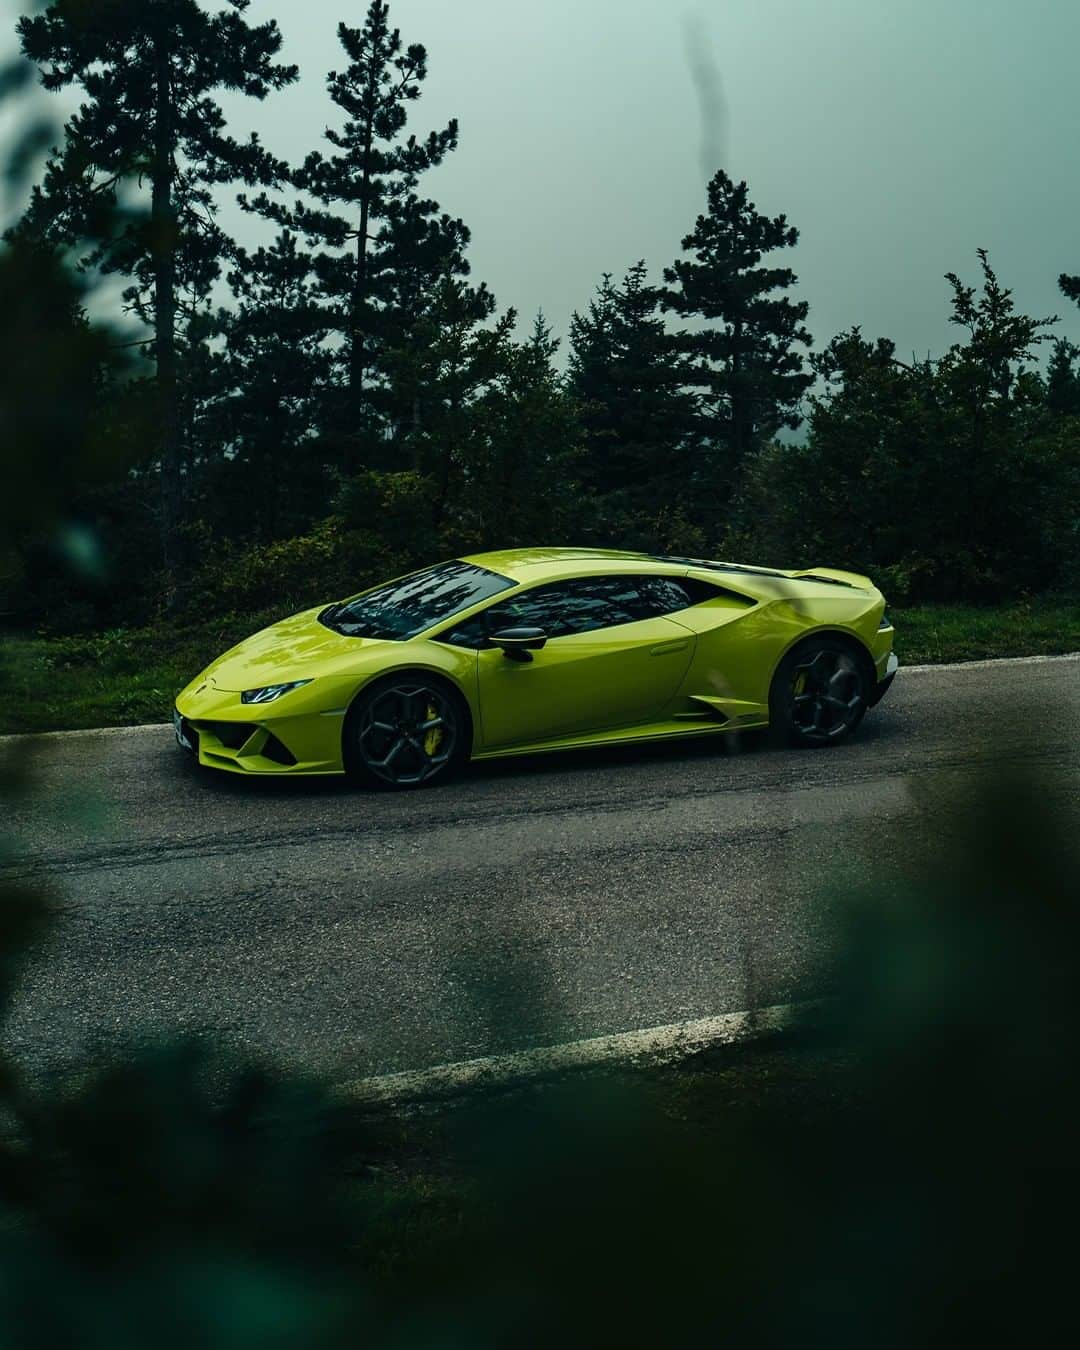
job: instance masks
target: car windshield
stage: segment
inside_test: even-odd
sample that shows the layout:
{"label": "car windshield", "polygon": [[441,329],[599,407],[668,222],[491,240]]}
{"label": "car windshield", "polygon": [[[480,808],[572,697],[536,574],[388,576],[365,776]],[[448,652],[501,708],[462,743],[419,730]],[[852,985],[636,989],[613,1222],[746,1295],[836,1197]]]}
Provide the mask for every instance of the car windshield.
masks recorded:
{"label": "car windshield", "polygon": [[436,624],[516,585],[514,581],[481,567],[459,561],[453,561],[432,567],[369,591],[353,600],[331,607],[319,616],[324,625],[346,635],[401,641],[414,637]]}

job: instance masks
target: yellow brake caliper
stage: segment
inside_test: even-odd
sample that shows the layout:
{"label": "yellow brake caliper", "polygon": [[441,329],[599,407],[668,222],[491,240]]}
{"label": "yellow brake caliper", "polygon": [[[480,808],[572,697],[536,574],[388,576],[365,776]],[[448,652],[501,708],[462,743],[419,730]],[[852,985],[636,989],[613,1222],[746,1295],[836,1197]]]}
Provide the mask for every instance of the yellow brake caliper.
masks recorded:
{"label": "yellow brake caliper", "polygon": [[807,676],[805,672],[800,672],[795,681],[793,687],[793,693],[797,696],[801,696],[806,690],[807,680]]}
{"label": "yellow brake caliper", "polygon": [[[424,741],[424,752],[430,758],[435,756],[444,738],[444,731],[442,727],[434,727],[426,733]],[[438,715],[438,711],[434,704],[429,703],[426,710],[426,720],[430,721],[435,719]]]}

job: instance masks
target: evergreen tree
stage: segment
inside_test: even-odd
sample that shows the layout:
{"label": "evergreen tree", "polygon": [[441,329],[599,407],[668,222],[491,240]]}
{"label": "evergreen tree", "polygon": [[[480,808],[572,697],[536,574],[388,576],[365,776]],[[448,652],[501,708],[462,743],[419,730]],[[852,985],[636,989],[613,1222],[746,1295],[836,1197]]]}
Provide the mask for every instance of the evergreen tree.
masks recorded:
{"label": "evergreen tree", "polygon": [[[177,340],[180,293],[185,287],[205,297],[230,246],[215,218],[213,186],[240,180],[250,184],[277,181],[283,169],[254,138],[242,145],[226,133],[223,115],[213,96],[218,90],[240,91],[258,99],[296,79],[296,68],[275,63],[282,39],[273,20],[251,27],[243,17],[251,0],[223,0],[227,7],[211,16],[194,0],[54,0],[42,14],[18,21],[23,53],[41,68],[43,85],[54,92],[77,86],[84,100],[66,125],[63,143],[52,155],[18,233],[65,245],[94,239],[83,265],[131,278],[126,303],[152,327],[157,376],[162,530],[167,570],[176,576],[182,514],[182,432]],[[147,185],[150,203],[115,230],[111,226],[117,204],[132,182]]]}
{"label": "evergreen tree", "polygon": [[1037,319],[1017,313],[1011,290],[1002,286],[989,262],[987,251],[977,250],[982,276],[981,292],[965,284],[954,272],[945,275],[953,293],[950,323],[966,331],[967,341],[953,345],[939,365],[938,376],[949,385],[950,402],[967,413],[972,427],[968,457],[976,474],[982,470],[981,457],[994,425],[1008,420],[1020,405],[1037,401],[1031,379],[1025,379],[1025,363],[1030,360],[1036,347],[1048,339],[1043,330],[1057,322],[1055,317]]}
{"label": "evergreen tree", "polygon": [[1074,276],[1066,274],[1061,274],[1059,278],[1059,285],[1062,292],[1066,297],[1075,301],[1080,305],[1080,275]]}
{"label": "evergreen tree", "polygon": [[507,334],[497,350],[498,360],[491,381],[478,400],[474,415],[478,432],[467,440],[474,452],[464,475],[466,488],[459,508],[464,524],[480,546],[569,542],[585,523],[579,479],[582,462],[582,432],[576,401],[567,391],[554,364],[559,345],[542,313],[538,314],[528,341],[515,343]]}
{"label": "evergreen tree", "polygon": [[951,273],[951,320],[967,334],[938,361],[903,362],[890,341],[867,342],[857,329],[836,338],[814,362],[825,388],[810,400],[809,435],[802,445],[770,445],[751,462],[748,489],[756,537],[778,558],[810,567],[824,560],[879,576],[897,601],[976,599],[997,601],[1024,588],[1045,587],[1065,578],[1075,552],[1080,444],[1067,419],[1048,416],[1046,383],[1027,365],[1049,321],[1019,313],[981,250],[982,287],[968,286]]}
{"label": "evergreen tree", "polygon": [[216,373],[216,389],[209,401],[207,443],[214,448],[212,472],[206,475],[212,494],[203,519],[222,513],[244,522],[245,530],[268,542],[285,534],[301,532],[326,509],[326,472],[318,454],[319,406],[328,384],[331,355],[326,346],[325,317],[313,294],[313,263],[295,235],[283,230],[269,247],[261,247],[252,255],[241,252],[228,280],[238,303],[235,309],[219,311],[214,328],[223,345]]}
{"label": "evergreen tree", "polygon": [[592,442],[611,438],[609,409],[615,404],[615,322],[616,290],[611,273],[605,273],[585,313],[575,312],[571,318],[568,381],[571,388],[584,405],[584,420],[592,453]]}
{"label": "evergreen tree", "polygon": [[[396,461],[407,468],[373,483],[370,475],[358,475],[348,517],[361,524],[357,503],[377,501],[394,479],[393,497],[411,502],[413,537],[429,537],[442,553],[473,550],[503,543],[549,542],[565,536],[582,512],[577,476],[581,447],[581,430],[576,407],[553,363],[558,346],[541,315],[524,343],[513,338],[517,317],[512,310],[493,322],[494,302],[487,290],[446,275],[437,288],[408,345],[386,354],[384,371],[411,413],[408,424],[399,429]],[[423,500],[422,519],[416,517],[415,504]]]}
{"label": "evergreen tree", "polygon": [[[1074,366],[1080,354],[1080,348],[1062,338],[1055,344],[1048,372],[1048,396],[1051,408],[1055,411],[1074,415],[1080,413],[1080,376]],[[1080,275],[1074,276],[1063,274],[1059,277],[1059,287],[1066,297],[1080,304]]]}
{"label": "evergreen tree", "polygon": [[682,246],[686,255],[664,272],[668,287],[662,303],[682,318],[702,325],[681,333],[681,345],[689,361],[689,382],[700,392],[701,430],[713,451],[712,488],[720,499],[732,497],[746,458],[781,429],[800,425],[799,403],[812,382],[801,349],[812,345],[804,324],[809,306],[785,295],[798,281],[792,269],[762,264],[774,252],[795,247],[799,234],[783,215],[771,219],[760,213],[750,199],[746,182],[736,183],[721,170],[708,185],[708,208]]}
{"label": "evergreen tree", "polygon": [[387,369],[402,399],[412,410],[407,432],[400,438],[400,450],[409,466],[431,482],[431,517],[434,528],[442,529],[453,521],[455,504],[472,476],[469,466],[476,462],[481,431],[474,414],[479,400],[499,372],[505,348],[516,323],[516,313],[511,310],[491,325],[495,301],[485,287],[474,287],[448,274],[438,285],[424,316],[417,322],[413,341],[387,355]]}
{"label": "evergreen tree", "polygon": [[1054,344],[1047,371],[1047,406],[1052,413],[1068,416],[1080,416],[1080,372],[1077,368],[1080,348],[1066,339],[1058,339]]}
{"label": "evergreen tree", "polygon": [[401,343],[423,295],[441,276],[467,274],[464,252],[469,236],[463,223],[440,213],[437,203],[420,197],[416,190],[423,173],[441,163],[458,143],[457,121],[421,140],[405,133],[409,104],[419,98],[427,73],[427,54],[419,43],[404,47],[399,30],[389,26],[389,5],[383,0],[372,0],[362,29],[339,24],[338,36],[349,62],[344,70],[328,74],[329,97],[345,115],[343,127],[325,132],[335,153],[311,152],[293,180],[314,205],[302,200],[287,208],[264,195],[245,205],[302,234],[316,249],[316,272],[328,312],[327,323],[342,336],[343,394],[337,420],[344,434],[343,467],[350,473],[362,458],[378,458],[378,400],[370,398],[366,385],[382,351]]}
{"label": "evergreen tree", "polygon": [[659,546],[655,522],[689,499],[693,485],[692,457],[695,402],[684,386],[686,374],[675,337],[669,332],[661,311],[662,291],[649,285],[646,265],[643,260],[630,269],[619,286],[606,274],[585,314],[572,317],[568,388],[581,405],[587,452],[583,468],[586,483],[604,504],[605,524],[628,542]]}

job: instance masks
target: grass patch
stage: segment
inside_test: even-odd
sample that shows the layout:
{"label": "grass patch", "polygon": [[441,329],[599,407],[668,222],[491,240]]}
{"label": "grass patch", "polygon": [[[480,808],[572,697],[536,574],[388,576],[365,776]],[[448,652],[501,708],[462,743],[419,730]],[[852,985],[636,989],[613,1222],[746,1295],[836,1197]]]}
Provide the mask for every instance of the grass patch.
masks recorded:
{"label": "grass patch", "polygon": [[[228,616],[209,624],[111,631],[93,635],[57,638],[17,636],[6,639],[0,651],[5,697],[0,703],[0,734],[132,725],[169,721],[175,695],[215,656],[283,614],[270,611],[254,615]],[[904,664],[941,663],[990,658],[1063,653],[1080,649],[1080,602],[1066,597],[1042,597],[993,608],[958,605],[936,605],[893,610],[898,654]]]}
{"label": "grass patch", "polygon": [[1060,654],[1080,650],[1080,601],[1066,597],[1048,597],[1015,602],[1001,607],[988,608],[963,605],[936,605],[890,610],[897,630],[896,649],[904,664],[936,664],[985,659]]}
{"label": "grass patch", "polygon": [[229,616],[213,623],[171,628],[119,629],[97,634],[67,637],[15,636],[6,638],[0,646],[0,675],[5,697],[0,702],[0,734],[52,731],[168,722],[177,693],[216,656],[283,615],[279,611],[240,617]]}

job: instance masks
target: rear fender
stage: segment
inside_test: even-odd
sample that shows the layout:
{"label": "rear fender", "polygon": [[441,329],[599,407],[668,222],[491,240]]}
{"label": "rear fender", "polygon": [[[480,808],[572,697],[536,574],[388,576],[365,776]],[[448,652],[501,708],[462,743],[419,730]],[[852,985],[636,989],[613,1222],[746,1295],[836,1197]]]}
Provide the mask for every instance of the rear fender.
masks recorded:
{"label": "rear fender", "polygon": [[852,629],[829,627],[805,632],[788,645],[774,665],[770,679],[770,688],[782,663],[793,649],[810,640],[821,638],[829,638],[845,642],[850,646],[861,662],[868,689],[872,690],[876,687],[878,678],[874,655],[860,635]]}

